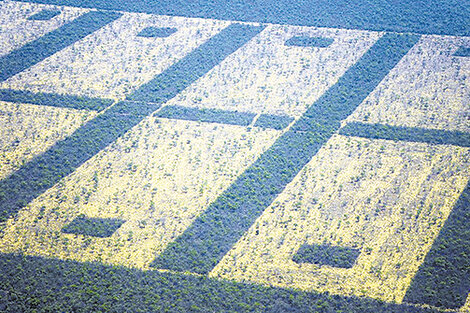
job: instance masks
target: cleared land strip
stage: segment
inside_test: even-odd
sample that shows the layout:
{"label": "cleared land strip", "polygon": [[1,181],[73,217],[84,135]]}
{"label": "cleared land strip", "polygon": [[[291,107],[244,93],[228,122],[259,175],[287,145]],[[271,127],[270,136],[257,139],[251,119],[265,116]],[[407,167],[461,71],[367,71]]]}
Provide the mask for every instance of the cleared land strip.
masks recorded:
{"label": "cleared land strip", "polygon": [[352,122],[339,130],[340,135],[353,136],[374,139],[380,139],[400,141],[421,142],[432,144],[445,144],[466,147],[470,147],[470,133],[458,131],[451,131],[435,129],[429,129],[412,127],[394,126],[379,124],[369,124],[356,122]]}
{"label": "cleared land strip", "polygon": [[[44,153],[23,166],[17,171],[0,182],[0,222],[7,219],[32,200],[55,184],[62,178],[71,173],[78,167],[97,153],[140,122],[145,116],[151,114],[167,101],[176,95],[261,31],[264,27],[257,27],[246,25],[234,24],[229,26],[200,46],[135,92],[130,98],[137,101],[131,106],[125,101],[116,104],[86,124],[64,140],[59,142]],[[137,110],[143,115],[123,114]],[[154,100],[149,106],[148,101],[141,105],[142,100]]]}
{"label": "cleared land strip", "polygon": [[[0,56],[3,56],[27,43],[32,41],[50,32],[71,21],[81,15],[89,11],[88,9],[84,9],[69,7],[62,7],[59,9],[53,6],[45,5],[32,4],[10,1],[2,1],[0,4]],[[51,12],[60,13],[50,19],[40,19],[48,17],[41,12]]]}
{"label": "cleared land strip", "polygon": [[340,127],[340,121],[348,117],[420,38],[416,35],[385,34],[364,56],[341,77],[338,82],[313,104],[301,118],[285,133],[213,203],[209,207],[195,222],[160,255],[155,260],[153,267],[178,271],[189,271],[202,274],[208,274],[222,258],[249,228],[252,224],[317,152],[322,146]]}
{"label": "cleared land strip", "polygon": [[143,85],[133,93],[127,97],[127,100],[150,103],[162,103],[172,98],[184,89],[190,84],[202,76],[253,37],[263,30],[264,26],[253,26],[244,24],[232,24],[226,28],[203,45],[193,51],[189,56],[182,59],[167,70],[168,75],[159,75],[149,82]]}
{"label": "cleared land strip", "polygon": [[17,170],[27,162],[46,151],[57,142],[64,139],[97,115],[97,111],[80,110],[28,104],[23,103],[21,104],[0,101],[0,181],[10,175]]}
{"label": "cleared land strip", "polygon": [[[112,99],[116,101],[125,100],[127,96],[162,72],[213,36],[232,23],[209,20],[127,13],[123,13],[121,17],[42,61],[10,78],[0,85],[1,89],[27,90],[33,92],[85,96],[92,98]],[[150,26],[155,27],[171,27],[177,30],[170,37],[142,37],[138,34]]]}
{"label": "cleared land strip", "polygon": [[[286,115],[298,118],[328,89],[335,84],[340,77],[383,35],[379,33],[349,30],[317,29],[310,27],[297,27],[282,25],[268,25],[259,35],[231,55],[209,72],[166,104],[191,107],[217,109],[232,111],[252,112],[258,114]],[[290,46],[286,45],[286,41],[300,34],[312,38],[328,38],[333,40],[332,44],[327,48]]]}
{"label": "cleared land strip", "polygon": [[0,58],[0,82],[3,81],[36,64],[48,57],[99,29],[120,17],[121,13],[109,12],[98,12],[94,11],[82,15],[65,25],[33,41],[28,43],[21,47]]}

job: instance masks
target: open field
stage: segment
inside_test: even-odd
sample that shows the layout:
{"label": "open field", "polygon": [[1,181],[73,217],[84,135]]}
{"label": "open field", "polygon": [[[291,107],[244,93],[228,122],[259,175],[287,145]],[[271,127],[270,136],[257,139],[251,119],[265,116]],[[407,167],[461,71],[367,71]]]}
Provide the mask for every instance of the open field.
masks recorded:
{"label": "open field", "polygon": [[[438,13],[431,4],[397,4],[391,11],[389,3],[377,0],[372,8],[360,1],[346,8],[334,0],[328,8],[309,0],[301,5],[284,1],[256,3],[257,11],[241,2],[199,1],[197,5],[179,1],[149,1],[56,0],[0,1],[0,311],[15,312],[455,312],[470,313],[470,56],[470,31],[465,3],[443,3]],[[417,15],[418,9],[427,12],[427,18]],[[315,5],[320,13],[308,13]]]}

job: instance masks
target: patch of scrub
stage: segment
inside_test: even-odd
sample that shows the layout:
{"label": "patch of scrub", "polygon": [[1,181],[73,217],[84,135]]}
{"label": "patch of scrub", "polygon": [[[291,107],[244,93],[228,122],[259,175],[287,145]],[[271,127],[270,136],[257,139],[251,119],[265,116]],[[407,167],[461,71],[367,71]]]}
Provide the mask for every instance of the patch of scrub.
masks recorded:
{"label": "patch of scrub", "polygon": [[213,109],[202,109],[179,106],[166,106],[158,112],[157,112],[155,116],[160,117],[174,119],[188,120],[204,122],[228,124],[234,125],[247,126],[251,123],[255,116],[255,114],[251,113],[231,111],[225,111]]}
{"label": "patch of scrub", "polygon": [[177,31],[177,29],[173,27],[156,27],[150,26],[145,28],[136,35],[142,37],[146,37],[153,38],[151,37],[161,38],[168,37]]}
{"label": "patch of scrub", "polygon": [[261,114],[257,119],[255,123],[254,122],[254,126],[264,128],[269,128],[278,129],[278,130],[286,128],[294,119],[290,116],[286,115],[277,115],[265,114]]}
{"label": "patch of scrub", "polygon": [[50,20],[55,17],[59,15],[62,12],[59,10],[43,10],[32,15],[27,18],[28,20],[45,21]]}
{"label": "patch of scrub", "polygon": [[61,229],[63,233],[95,237],[104,238],[112,236],[119,227],[125,222],[124,220],[109,218],[98,218],[88,217],[82,214],[76,217],[73,221]]}
{"label": "patch of scrub", "polygon": [[460,57],[470,57],[470,47],[460,46],[457,50],[453,55],[453,56]]}
{"label": "patch of scrub", "polygon": [[443,144],[460,146],[465,147],[470,147],[470,132],[450,131],[435,129],[419,128],[399,126],[394,126],[379,124],[372,124],[366,123],[352,122],[345,125],[339,132],[340,134],[348,136],[354,136],[372,139],[381,139],[398,141],[421,142],[432,144]]}
{"label": "patch of scrub", "polygon": [[18,103],[25,103],[50,106],[89,110],[93,110],[100,111],[113,104],[112,100],[108,99],[90,98],[82,96],[60,95],[40,92],[36,93],[20,90],[4,89],[0,89],[0,101],[4,101]]}
{"label": "patch of scrub", "polygon": [[322,37],[298,36],[294,36],[287,40],[285,43],[286,46],[308,47],[325,48],[329,46],[334,42],[334,38]]}
{"label": "patch of scrub", "polygon": [[322,245],[313,245],[302,245],[292,258],[293,261],[297,263],[309,263],[321,265],[327,265],[332,267],[343,268],[352,268],[356,260],[360,253],[360,249],[347,247],[338,246]]}

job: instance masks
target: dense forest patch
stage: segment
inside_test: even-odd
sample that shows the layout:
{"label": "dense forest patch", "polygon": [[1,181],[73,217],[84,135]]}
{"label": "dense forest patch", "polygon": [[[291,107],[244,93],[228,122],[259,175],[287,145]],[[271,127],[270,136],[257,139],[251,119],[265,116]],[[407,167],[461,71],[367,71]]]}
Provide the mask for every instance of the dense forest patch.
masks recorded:
{"label": "dense forest patch", "polygon": [[311,263],[321,265],[328,265],[333,267],[344,268],[351,268],[354,264],[356,260],[360,253],[360,250],[353,248],[336,246],[320,245],[302,245],[293,257],[293,261],[297,263]]}
{"label": "dense forest patch", "polygon": [[53,18],[61,13],[59,10],[43,10],[39,12],[34,14],[29,17],[28,16],[28,20],[35,20],[42,21],[49,20]]}
{"label": "dense forest patch", "polygon": [[201,109],[188,107],[178,106],[165,106],[163,109],[156,113],[155,117],[156,116],[164,118],[172,118],[204,122],[217,123],[236,125],[247,126],[251,123],[255,116],[255,113],[246,112],[226,111],[214,109]]}
{"label": "dense forest patch", "polygon": [[79,215],[70,223],[65,226],[62,230],[63,233],[72,234],[104,238],[112,236],[112,235],[125,221],[119,219],[111,218],[90,218],[83,215]]}
{"label": "dense forest patch", "polygon": [[294,290],[210,279],[206,277],[154,271],[142,271],[125,267],[107,266],[97,263],[84,263],[0,253],[0,310],[7,312],[104,312],[108,311],[117,312],[261,312],[298,313],[311,312],[319,313],[342,312],[363,313],[390,312],[417,313],[438,312],[435,310],[406,305],[391,304],[364,298],[334,296],[326,293],[310,293]]}
{"label": "dense forest patch", "polygon": [[460,46],[456,52],[455,51],[454,56],[461,57],[470,57],[470,48],[468,47]]}

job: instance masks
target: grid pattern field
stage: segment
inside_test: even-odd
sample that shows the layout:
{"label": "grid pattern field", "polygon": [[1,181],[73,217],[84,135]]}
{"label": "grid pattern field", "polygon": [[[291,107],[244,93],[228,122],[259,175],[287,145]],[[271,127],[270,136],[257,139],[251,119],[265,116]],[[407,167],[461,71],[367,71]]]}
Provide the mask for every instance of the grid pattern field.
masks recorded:
{"label": "grid pattern field", "polygon": [[[351,16],[337,22],[308,18],[293,4],[281,1],[272,11],[290,8],[284,16],[267,14],[259,2],[259,17],[239,2],[237,9],[248,12],[248,17],[221,8],[218,0],[196,7],[176,1],[173,8],[162,0],[158,7],[143,1],[34,0],[17,2],[9,0],[0,2],[0,311],[54,311],[311,312],[434,312],[448,310],[470,313],[470,213],[470,59],[467,54],[470,44],[463,17],[455,21],[441,24],[419,18],[407,23],[411,10],[393,26],[364,15],[364,28]],[[121,278],[134,289],[115,290]],[[351,11],[363,12],[360,0]],[[325,9],[324,17],[338,15]]]}

